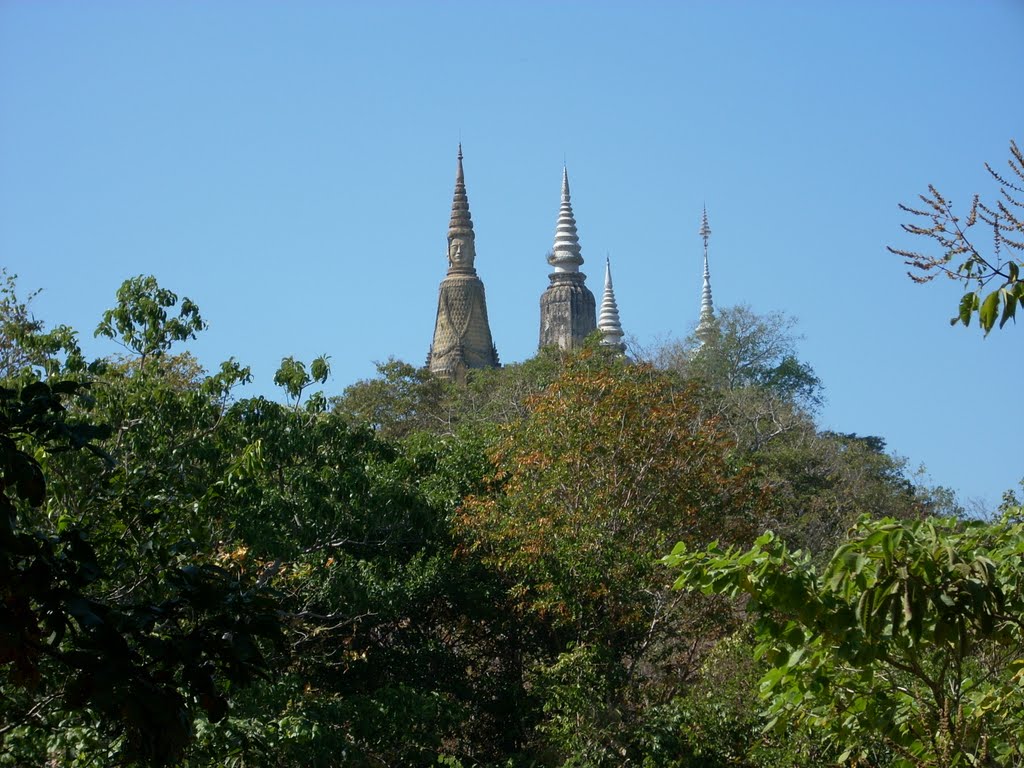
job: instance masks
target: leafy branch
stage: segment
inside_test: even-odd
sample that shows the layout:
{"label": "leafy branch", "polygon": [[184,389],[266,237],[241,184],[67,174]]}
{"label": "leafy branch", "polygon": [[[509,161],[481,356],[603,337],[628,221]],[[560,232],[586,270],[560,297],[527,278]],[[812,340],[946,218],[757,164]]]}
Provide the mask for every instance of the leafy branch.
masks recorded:
{"label": "leafy branch", "polygon": [[[933,185],[929,185],[927,194],[920,196],[923,208],[899,204],[901,210],[917,218],[900,226],[906,233],[935,241],[941,250],[939,255],[888,246],[890,252],[904,259],[910,278],[917,283],[926,283],[941,275],[970,287],[961,298],[957,315],[951,319],[951,324],[963,323],[967,327],[976,313],[986,336],[998,322],[1000,329],[1015,316],[1018,305],[1024,302],[1024,283],[1020,276],[1024,261],[1024,167],[1024,154],[1011,139],[1009,164],[1012,175],[1002,175],[986,162],[985,168],[998,185],[998,197],[994,203],[984,202],[976,193],[965,220],[955,213],[951,202]],[[992,244],[991,252],[978,247],[973,230],[980,225],[991,232]]]}

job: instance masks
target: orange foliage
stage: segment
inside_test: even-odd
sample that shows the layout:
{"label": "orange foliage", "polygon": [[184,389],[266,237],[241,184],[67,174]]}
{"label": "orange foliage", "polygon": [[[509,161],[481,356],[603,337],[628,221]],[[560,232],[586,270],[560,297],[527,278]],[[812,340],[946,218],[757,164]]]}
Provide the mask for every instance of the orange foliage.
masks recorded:
{"label": "orange foliage", "polygon": [[660,590],[669,579],[656,563],[679,539],[695,543],[717,539],[740,543],[749,539],[751,514],[760,494],[747,470],[732,466],[733,447],[712,421],[702,420],[697,391],[648,366],[630,365],[586,353],[570,361],[559,379],[529,402],[529,414],[523,421],[508,425],[491,457],[494,467],[488,495],[466,499],[458,520],[466,543],[512,580],[518,609],[577,623],[596,611],[613,625],[646,621],[642,605],[652,590]]}

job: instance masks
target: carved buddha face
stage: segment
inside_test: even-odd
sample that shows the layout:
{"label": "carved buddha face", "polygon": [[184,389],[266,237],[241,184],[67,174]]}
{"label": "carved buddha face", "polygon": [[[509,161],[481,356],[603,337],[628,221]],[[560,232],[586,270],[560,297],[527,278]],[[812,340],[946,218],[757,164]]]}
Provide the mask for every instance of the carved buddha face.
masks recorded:
{"label": "carved buddha face", "polygon": [[449,266],[454,267],[461,267],[472,268],[474,259],[474,251],[472,242],[466,243],[457,240],[450,243],[449,248]]}

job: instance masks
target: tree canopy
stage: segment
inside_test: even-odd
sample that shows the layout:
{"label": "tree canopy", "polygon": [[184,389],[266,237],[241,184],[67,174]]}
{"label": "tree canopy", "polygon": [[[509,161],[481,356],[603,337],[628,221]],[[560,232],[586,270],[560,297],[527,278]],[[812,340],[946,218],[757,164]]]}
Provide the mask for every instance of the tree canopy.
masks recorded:
{"label": "tree canopy", "polygon": [[[739,308],[721,311],[722,333],[712,345],[662,350],[658,366],[630,362],[595,345],[576,352],[548,350],[523,363],[472,373],[458,385],[394,359],[337,396],[309,389],[329,382],[329,360],[285,357],[275,377],[283,401],[242,395],[252,372],[233,358],[207,372],[186,345],[205,325],[195,305],[144,276],[125,282],[100,327],[123,343],[127,354],[86,363],[72,328],[46,329],[8,279],[0,306],[0,451],[0,765],[210,766],[353,765],[738,767],[769,768],[866,759],[880,768],[934,750],[1015,757],[1006,734],[1017,725],[1015,628],[1003,620],[1018,599],[1012,581],[1018,529],[930,521],[929,515],[954,511],[942,489],[922,488],[878,437],[823,432],[814,421],[822,384],[798,354],[792,320]],[[770,602],[777,592],[823,623],[867,591],[874,619],[846,630],[877,668],[854,674],[814,624],[791,626],[769,646],[765,629],[783,621],[785,606]],[[839,731],[825,695],[798,675],[810,659],[862,698],[919,684],[915,697],[886,699],[896,732],[849,705]],[[778,726],[765,732],[757,686],[803,644],[811,646],[771,688],[807,705],[800,717],[769,698]],[[944,629],[928,617],[944,594],[958,606],[997,606],[999,631],[967,620]],[[745,602],[721,587],[753,563],[772,585],[790,578],[803,592],[776,586]],[[964,702],[942,739],[922,748],[892,734],[923,733],[955,702]],[[689,591],[674,589],[664,554],[680,539],[687,544],[669,563],[687,574]],[[899,616],[906,594],[922,628],[916,636]],[[933,698],[959,679],[960,699]],[[850,529],[863,514],[890,519]],[[779,537],[755,538],[769,526]]]}
{"label": "tree canopy", "polygon": [[666,562],[680,572],[676,587],[747,597],[747,608],[754,616],[760,651],[772,665],[760,684],[772,718],[770,725],[804,723],[832,739],[843,755],[867,759],[871,737],[880,737],[893,751],[891,766],[1019,765],[1024,758],[1020,743],[1024,697],[1020,684],[1024,670],[1024,585],[1019,564],[1024,553],[1024,526],[1004,520],[993,524],[947,519],[904,522],[884,518],[861,521],[820,572],[807,553],[791,551],[771,533],[763,535],[748,552],[715,544],[695,552],[680,543]]}

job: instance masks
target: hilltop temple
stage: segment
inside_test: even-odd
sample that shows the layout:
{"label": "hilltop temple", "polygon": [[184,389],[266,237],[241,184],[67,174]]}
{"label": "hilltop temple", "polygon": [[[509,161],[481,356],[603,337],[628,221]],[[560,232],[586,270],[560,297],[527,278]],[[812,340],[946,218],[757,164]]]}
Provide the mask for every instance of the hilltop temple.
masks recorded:
{"label": "hilltop temple", "polygon": [[[484,286],[475,269],[475,238],[465,181],[461,143],[458,151],[455,187],[448,233],[448,271],[440,285],[433,341],[427,356],[427,368],[436,375],[459,381],[464,380],[468,369],[499,367],[499,356],[492,339],[487,313]],[[554,346],[567,350],[578,349],[590,334],[600,330],[602,345],[624,353],[623,333],[612,283],[610,259],[606,259],[603,295],[599,317],[594,295],[585,285],[586,275],[578,269],[584,263],[571,202],[567,168],[563,168],[560,207],[556,223],[554,244],[546,259],[553,270],[549,275],[549,285],[540,298],[540,323],[539,348]],[[717,332],[711,295],[707,248],[710,231],[705,208],[700,233],[704,241],[704,272],[700,319],[696,334],[701,343],[709,341]]]}

